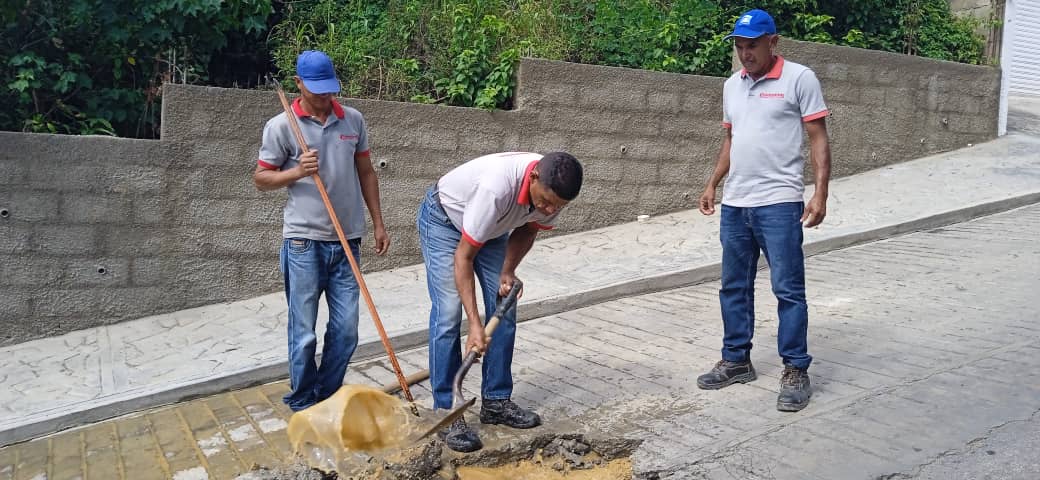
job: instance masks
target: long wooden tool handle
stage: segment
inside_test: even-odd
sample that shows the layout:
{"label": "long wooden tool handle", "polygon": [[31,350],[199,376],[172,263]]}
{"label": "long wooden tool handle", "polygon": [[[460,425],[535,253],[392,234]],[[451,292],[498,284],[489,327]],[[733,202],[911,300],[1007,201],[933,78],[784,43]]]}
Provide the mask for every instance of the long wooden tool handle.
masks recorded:
{"label": "long wooden tool handle", "polygon": [[[418,411],[414,404],[414,399],[410,391],[407,380],[403,374],[363,277],[327,193],[325,186],[318,173],[313,173],[313,177],[320,195],[329,214],[334,227],[359,286],[384,347],[386,351],[405,397],[412,405],[412,412],[418,416]],[[277,92],[282,105],[301,151],[305,152],[309,151],[304,137],[284,92],[280,85],[275,82]]]}

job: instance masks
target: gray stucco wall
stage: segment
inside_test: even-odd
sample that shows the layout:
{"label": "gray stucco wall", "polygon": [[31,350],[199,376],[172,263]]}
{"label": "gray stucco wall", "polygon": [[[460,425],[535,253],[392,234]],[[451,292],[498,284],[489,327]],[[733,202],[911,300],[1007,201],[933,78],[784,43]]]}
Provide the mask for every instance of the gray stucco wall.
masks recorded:
{"label": "gray stucco wall", "polygon": [[[281,108],[273,92],[165,85],[162,141],[152,141],[0,132],[0,215],[0,267],[0,345],[168,311],[280,291],[277,257],[284,192],[256,192],[251,181],[262,125]],[[714,163],[721,137],[721,78],[682,75],[524,59],[518,76],[517,110],[490,112],[473,109],[364,100],[343,100],[367,116],[375,161],[388,162],[379,172],[384,214],[394,243],[389,257],[371,255],[371,240],[366,238],[364,268],[371,272],[420,262],[413,214],[425,187],[454,166],[470,158],[493,151],[566,149],[586,164],[586,187],[562,218],[557,235],[634,220],[637,214],[659,214],[693,206]],[[813,66],[821,78],[830,107],[835,176],[846,175],[994,138],[999,70],[855,49],[785,41],[780,49],[789,59]]]}

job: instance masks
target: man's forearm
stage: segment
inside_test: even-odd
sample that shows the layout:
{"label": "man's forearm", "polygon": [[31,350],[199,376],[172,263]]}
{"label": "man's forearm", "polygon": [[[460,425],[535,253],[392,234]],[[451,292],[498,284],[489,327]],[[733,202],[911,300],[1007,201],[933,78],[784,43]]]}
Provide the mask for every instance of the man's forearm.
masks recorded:
{"label": "man's forearm", "polygon": [[459,295],[467,319],[471,321],[475,320],[479,321],[479,312],[476,300],[473,262],[473,258],[466,258],[464,255],[456,254],[454,260],[454,277],[457,291]]}
{"label": "man's forearm", "polygon": [[811,142],[811,152],[814,169],[815,189],[815,194],[826,198],[829,193],[829,183],[831,167],[831,158],[830,154],[829,143],[826,138],[817,138]]}
{"label": "man's forearm", "polygon": [[727,134],[720,149],[719,155],[714,169],[710,177],[706,186],[706,189],[712,189],[716,188],[729,171],[730,165],[730,152],[731,142],[730,135]]}
{"label": "man's forearm", "polygon": [[526,254],[532,247],[537,233],[537,229],[529,225],[525,225],[514,230],[510,236],[508,241],[503,268],[503,273],[515,273],[515,270]]}
{"label": "man's forearm", "polygon": [[296,169],[282,170],[275,170],[258,168],[254,174],[254,182],[258,190],[263,191],[268,191],[286,187],[291,184],[300,179],[299,173]]}
{"label": "man's forearm", "polygon": [[368,209],[373,222],[373,227],[379,228],[384,227],[379,193],[378,178],[374,169],[362,174],[360,179],[362,195]]}

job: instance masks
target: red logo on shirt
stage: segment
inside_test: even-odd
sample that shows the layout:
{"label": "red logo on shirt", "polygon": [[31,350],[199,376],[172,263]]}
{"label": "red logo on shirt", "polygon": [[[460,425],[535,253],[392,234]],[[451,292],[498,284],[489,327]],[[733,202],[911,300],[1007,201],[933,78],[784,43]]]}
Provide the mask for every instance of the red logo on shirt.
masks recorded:
{"label": "red logo on shirt", "polygon": [[341,134],[339,138],[344,141],[349,140],[357,139],[359,135],[349,135]]}
{"label": "red logo on shirt", "polygon": [[780,92],[762,92],[759,96],[760,98],[764,98],[783,99],[784,97],[784,93]]}

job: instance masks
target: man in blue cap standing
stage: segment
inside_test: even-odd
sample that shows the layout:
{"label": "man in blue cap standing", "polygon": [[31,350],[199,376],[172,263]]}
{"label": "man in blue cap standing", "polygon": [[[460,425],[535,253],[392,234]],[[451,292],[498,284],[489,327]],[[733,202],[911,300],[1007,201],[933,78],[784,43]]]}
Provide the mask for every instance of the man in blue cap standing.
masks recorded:
{"label": "man in blue cap standing", "polygon": [[[773,19],[764,10],[750,10],[739,17],[729,38],[733,38],[736,52],[743,67],[723,84],[723,125],[726,131],[717,164],[700,199],[699,208],[704,215],[715,214],[715,190],[725,176],[721,206],[722,286],[719,294],[724,327],[722,358],[711,371],[697,378],[700,389],[716,389],[757,379],[750,358],[754,328],[754,284],[760,252],[765,254],[771,273],[772,290],[778,301],[778,350],[784,364],[777,406],[780,411],[799,411],[808,405],[812,393],[807,370],[813,358],[807,352],[807,308],[804,276],[803,229],[819,225],[825,217],[830,169],[830,152],[825,120],[828,113],[819,81],[811,70],[775,54],[778,37]],[[803,130],[809,135],[816,188],[807,205],[804,201],[802,142]]]}
{"label": "man in blue cap standing", "polygon": [[[331,396],[341,387],[348,363],[358,343],[359,287],[312,175],[319,172],[355,259],[360,263],[360,242],[365,233],[364,208],[367,204],[373,225],[376,255],[385,255],[390,243],[382,218],[377,177],[371,162],[365,121],[357,110],[340,105],[334,98],[340,87],[331,59],[321,51],[306,51],[298,55],[296,84],[301,94],[291,106],[310,151],[303,152],[297,144],[285,112],[267,121],[253,178],[258,190],[288,189],[288,197],[283,214],[283,241],[280,258],[288,307],[288,336],[290,391],[282,400],[294,411],[302,410]],[[320,367],[316,361],[316,325],[319,297],[325,294],[329,315]]]}

